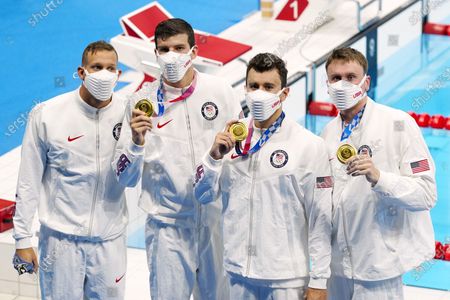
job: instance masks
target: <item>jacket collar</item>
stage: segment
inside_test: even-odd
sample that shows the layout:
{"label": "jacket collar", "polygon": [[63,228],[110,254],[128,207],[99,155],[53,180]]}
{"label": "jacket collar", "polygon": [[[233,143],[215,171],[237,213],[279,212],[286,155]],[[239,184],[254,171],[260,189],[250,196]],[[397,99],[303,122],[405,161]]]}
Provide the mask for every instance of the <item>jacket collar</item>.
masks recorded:
{"label": "jacket collar", "polygon": [[77,100],[76,101],[80,109],[89,117],[95,118],[96,112],[101,113],[106,111],[110,109],[114,100],[114,94],[113,92],[113,97],[111,102],[106,106],[100,109],[95,108],[88,104],[81,98],[80,93],[80,88],[78,88],[75,92]]}
{"label": "jacket collar", "polygon": [[[363,115],[358,126],[354,129],[357,130],[358,130],[363,127],[370,115],[372,113],[373,107],[375,104],[373,100],[369,97],[367,95],[367,100]],[[340,128],[341,132],[344,128],[345,126],[341,115],[339,113],[338,115],[334,120],[339,126],[335,126],[339,128]]]}

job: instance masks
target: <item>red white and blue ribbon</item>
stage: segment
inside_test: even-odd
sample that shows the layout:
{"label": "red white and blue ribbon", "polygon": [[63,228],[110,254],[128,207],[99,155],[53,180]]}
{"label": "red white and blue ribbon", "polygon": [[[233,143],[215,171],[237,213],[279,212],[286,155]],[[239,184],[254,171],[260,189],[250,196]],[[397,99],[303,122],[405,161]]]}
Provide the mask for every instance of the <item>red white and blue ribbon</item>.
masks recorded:
{"label": "red white and blue ribbon", "polygon": [[285,117],[285,113],[283,112],[272,125],[263,133],[261,137],[255,145],[250,149],[253,132],[253,119],[250,120],[249,130],[248,131],[248,135],[246,139],[244,149],[241,151],[240,143],[236,143],[235,148],[236,153],[240,156],[244,156],[249,154],[253,154],[260,150],[263,145],[265,144],[281,125]]}
{"label": "red white and blue ribbon", "polygon": [[360,122],[362,118],[365,109],[365,105],[353,118],[351,122],[347,125],[345,127],[342,133],[340,141],[342,142],[343,141],[349,138],[353,130]]}
{"label": "red white and blue ribbon", "polygon": [[158,117],[161,117],[164,113],[166,108],[169,104],[173,104],[184,100],[191,96],[195,90],[197,81],[197,77],[195,74],[194,77],[193,81],[187,90],[184,92],[178,97],[174,99],[168,101],[164,101],[164,91],[163,80],[161,77],[160,84],[160,85],[157,91],[158,114]]}

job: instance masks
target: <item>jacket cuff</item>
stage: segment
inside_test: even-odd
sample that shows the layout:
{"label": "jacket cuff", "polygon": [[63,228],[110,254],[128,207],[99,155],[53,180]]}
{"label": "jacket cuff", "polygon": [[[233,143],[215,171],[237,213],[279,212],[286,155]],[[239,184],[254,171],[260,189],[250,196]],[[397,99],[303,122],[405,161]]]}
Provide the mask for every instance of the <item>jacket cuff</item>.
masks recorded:
{"label": "jacket cuff", "polygon": [[143,145],[139,145],[135,144],[132,140],[130,147],[129,148],[130,153],[134,155],[143,155],[145,148],[145,144]]}
{"label": "jacket cuff", "polygon": [[218,172],[222,166],[223,159],[219,160],[214,160],[216,159],[212,158],[208,151],[205,156],[203,160],[204,164],[210,169],[214,171]]}
{"label": "jacket cuff", "polygon": [[308,286],[308,287],[316,289],[326,289],[327,281],[327,279],[325,278],[310,278],[310,280]]}
{"label": "jacket cuff", "polygon": [[16,249],[22,249],[31,248],[31,239],[27,237],[28,238],[24,238],[16,240],[15,245],[16,245]]}
{"label": "jacket cuff", "polygon": [[375,192],[378,192],[382,194],[384,195],[382,196],[392,196],[392,192],[390,191],[393,191],[397,183],[396,175],[387,172],[381,171],[380,172],[380,179],[379,177],[377,184],[371,189]]}
{"label": "jacket cuff", "polygon": [[391,190],[392,191],[393,191],[396,184],[396,180],[395,175],[387,172],[381,171],[380,172],[380,176],[378,181],[376,185],[372,188],[373,190],[374,191],[379,193],[387,197],[392,196]]}

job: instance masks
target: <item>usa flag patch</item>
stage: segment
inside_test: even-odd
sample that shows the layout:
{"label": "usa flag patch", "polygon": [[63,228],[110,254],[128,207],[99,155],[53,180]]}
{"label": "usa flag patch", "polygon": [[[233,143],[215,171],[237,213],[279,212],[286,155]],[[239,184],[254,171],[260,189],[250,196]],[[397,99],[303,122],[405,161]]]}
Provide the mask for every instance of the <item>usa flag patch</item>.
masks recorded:
{"label": "usa flag patch", "polygon": [[195,178],[194,182],[194,186],[201,180],[204,175],[204,169],[203,165],[199,165],[196,170]]}
{"label": "usa flag patch", "polygon": [[414,174],[430,170],[429,164],[427,159],[422,159],[424,160],[417,161],[410,164],[411,165],[412,173]]}
{"label": "usa flag patch", "polygon": [[321,188],[331,188],[333,185],[333,180],[331,176],[327,176],[323,177],[317,177],[316,180],[316,188],[320,189]]}

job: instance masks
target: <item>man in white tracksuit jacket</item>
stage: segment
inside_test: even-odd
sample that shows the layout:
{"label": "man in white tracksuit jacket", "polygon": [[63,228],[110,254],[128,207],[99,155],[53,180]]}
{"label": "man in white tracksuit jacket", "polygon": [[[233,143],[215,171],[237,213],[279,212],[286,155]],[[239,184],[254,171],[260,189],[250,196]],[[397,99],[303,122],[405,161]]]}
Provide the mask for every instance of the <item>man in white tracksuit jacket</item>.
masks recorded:
{"label": "man in white tracksuit jacket", "polygon": [[[418,266],[423,262],[434,257],[434,235],[429,211],[434,206],[436,199],[436,190],[434,174],[434,164],[420,131],[414,120],[407,113],[376,103],[365,95],[371,83],[367,75],[367,61],[361,53],[351,48],[335,49],[326,63],[329,88],[328,92],[341,113],[326,126],[322,134],[328,146],[333,175],[335,179],[333,195],[332,270],[329,288],[330,298],[334,300],[360,299],[381,300],[403,299],[402,274]],[[357,153],[344,163],[339,161],[338,149],[344,144],[351,145]]]}
{"label": "man in white tracksuit jacket", "polygon": [[[198,49],[195,43],[192,27],[182,19],[170,19],[159,24],[155,30],[156,53],[162,72],[162,79],[146,85],[132,97],[124,123],[124,127],[116,153],[114,165],[119,182],[128,186],[134,186],[142,179],[142,190],[139,202],[140,207],[148,213],[146,228],[146,244],[150,277],[150,292],[152,299],[189,299],[194,289],[194,297],[201,299],[223,299],[228,291],[222,266],[222,242],[220,224],[221,206],[214,204],[202,207],[194,200],[192,175],[202,156],[214,139],[215,133],[223,127],[227,120],[238,117],[241,110],[240,105],[231,87],[218,77],[199,72],[192,67],[192,60],[196,57]],[[155,106],[155,116],[151,119],[142,112],[133,108],[141,98],[151,99]]]}
{"label": "man in white tracksuit jacket", "polygon": [[214,144],[204,157],[196,172],[195,194],[198,201],[204,204],[221,199],[224,207],[223,221],[224,241],[224,266],[230,278],[230,299],[305,299],[326,299],[326,281],[329,276],[331,225],[331,201],[332,181],[326,147],[323,140],[284,115],[280,103],[286,99],[289,90],[286,86],[287,72],[284,62],[273,54],[264,53],[256,55],[250,62],[247,69],[246,100],[252,117],[241,120],[252,132],[244,143],[252,147],[247,153],[234,149],[236,140],[228,131],[233,122],[228,123],[226,130],[217,134]]}
{"label": "man in white tracksuit jacket", "polygon": [[[128,219],[123,187],[117,184],[113,171],[110,167],[125,111],[125,100],[112,93],[120,72],[117,68],[117,54],[110,44],[100,41],[88,45],[83,54],[82,66],[78,68],[78,75],[84,81],[79,89],[60,95],[35,107],[30,114],[22,146],[22,155],[17,188],[16,211],[14,218],[14,237],[16,241],[16,254],[24,260],[33,263],[36,272],[38,267],[42,299],[123,299],[124,294],[126,265],[126,239],[125,232]],[[32,222],[37,208],[39,208],[40,233],[39,240],[39,265],[30,241]]]}

